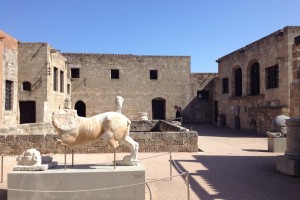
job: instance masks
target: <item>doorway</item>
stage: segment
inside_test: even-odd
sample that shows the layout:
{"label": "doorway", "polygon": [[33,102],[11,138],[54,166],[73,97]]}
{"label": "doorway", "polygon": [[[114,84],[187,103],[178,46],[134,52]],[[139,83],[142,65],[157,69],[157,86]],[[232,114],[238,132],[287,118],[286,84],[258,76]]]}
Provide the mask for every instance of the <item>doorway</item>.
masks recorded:
{"label": "doorway", "polygon": [[75,108],[77,111],[78,116],[85,117],[86,117],[86,106],[84,102],[80,100],[81,101],[77,101],[75,105]]}
{"label": "doorway", "polygon": [[20,114],[20,124],[32,123],[36,123],[36,102],[34,101],[21,101],[19,102]]}
{"label": "doorway", "polygon": [[165,111],[166,103],[165,99],[161,98],[156,98],[152,100],[152,119],[161,120],[165,120]]}

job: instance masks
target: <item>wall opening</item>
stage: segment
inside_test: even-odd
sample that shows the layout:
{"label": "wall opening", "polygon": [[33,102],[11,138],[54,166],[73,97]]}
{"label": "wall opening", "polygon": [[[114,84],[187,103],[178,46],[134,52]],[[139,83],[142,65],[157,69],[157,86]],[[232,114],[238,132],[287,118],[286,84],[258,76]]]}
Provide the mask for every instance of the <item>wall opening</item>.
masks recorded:
{"label": "wall opening", "polygon": [[165,120],[166,113],[165,112],[166,103],[165,99],[161,98],[156,98],[152,100],[152,119]]}
{"label": "wall opening", "polygon": [[242,72],[241,68],[239,68],[235,70],[235,96],[241,96],[242,94]]}
{"label": "wall opening", "polygon": [[255,62],[257,63],[255,63],[251,66],[250,73],[250,95],[259,95],[260,93],[260,68],[259,63]]}
{"label": "wall opening", "polygon": [[77,101],[75,105],[75,108],[77,111],[78,116],[85,117],[86,117],[86,106],[84,102],[82,101]]}
{"label": "wall opening", "polygon": [[19,102],[20,114],[20,124],[32,123],[36,123],[36,102],[34,101],[21,101]]}

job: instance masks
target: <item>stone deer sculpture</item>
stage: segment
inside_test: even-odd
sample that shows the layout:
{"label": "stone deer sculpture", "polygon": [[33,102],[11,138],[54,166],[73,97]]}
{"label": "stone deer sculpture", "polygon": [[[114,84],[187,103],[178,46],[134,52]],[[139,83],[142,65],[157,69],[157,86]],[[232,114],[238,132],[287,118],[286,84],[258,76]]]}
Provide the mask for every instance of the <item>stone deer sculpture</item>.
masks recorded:
{"label": "stone deer sculpture", "polygon": [[116,112],[107,112],[93,116],[88,118],[84,117],[79,117],[76,110],[70,109],[61,109],[54,112],[53,111],[52,120],[53,125],[58,133],[58,138],[61,140],[63,144],[71,146],[78,145],[82,145],[90,143],[100,139],[104,139],[109,145],[111,147],[115,149],[119,146],[119,142],[122,141],[131,149],[131,154],[124,157],[123,162],[118,164],[127,165],[137,165],[138,162],[137,157],[138,152],[139,144],[132,139],[129,135],[131,121],[127,117],[120,113]]}

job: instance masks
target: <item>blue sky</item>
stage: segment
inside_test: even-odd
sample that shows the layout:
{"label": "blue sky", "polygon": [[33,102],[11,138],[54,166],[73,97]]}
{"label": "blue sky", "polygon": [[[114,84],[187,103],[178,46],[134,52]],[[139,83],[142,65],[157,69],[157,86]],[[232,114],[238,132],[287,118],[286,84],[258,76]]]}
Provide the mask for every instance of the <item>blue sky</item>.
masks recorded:
{"label": "blue sky", "polygon": [[50,0],[0,0],[0,28],[22,42],[49,42],[53,47],[65,52],[92,53],[128,54],[143,55],[174,55],[191,56],[191,72],[217,72],[217,66],[216,59],[259,39],[288,25],[300,26],[300,0],[294,0],[184,0]]}

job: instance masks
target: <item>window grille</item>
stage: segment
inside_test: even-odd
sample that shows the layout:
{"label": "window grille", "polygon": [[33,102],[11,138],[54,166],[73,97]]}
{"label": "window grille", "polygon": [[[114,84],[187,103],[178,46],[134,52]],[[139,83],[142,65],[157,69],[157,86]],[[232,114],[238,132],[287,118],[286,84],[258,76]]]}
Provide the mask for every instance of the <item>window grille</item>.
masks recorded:
{"label": "window grille", "polygon": [[266,68],[266,88],[269,89],[274,88],[278,88],[279,86],[279,70],[278,65],[274,65],[274,66]]}
{"label": "window grille", "polygon": [[6,80],[5,91],[5,110],[12,110],[12,104],[13,88],[13,82],[8,80]]}

